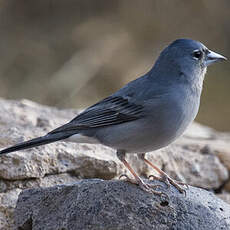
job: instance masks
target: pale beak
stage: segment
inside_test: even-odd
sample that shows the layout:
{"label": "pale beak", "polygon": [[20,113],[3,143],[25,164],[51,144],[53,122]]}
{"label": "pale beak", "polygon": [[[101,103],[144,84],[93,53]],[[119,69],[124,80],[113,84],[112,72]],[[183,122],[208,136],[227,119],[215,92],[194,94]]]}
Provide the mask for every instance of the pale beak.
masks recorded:
{"label": "pale beak", "polygon": [[227,60],[227,58],[221,55],[210,50],[209,50],[206,56],[206,58],[205,62],[206,66],[207,66],[213,63],[225,60]]}

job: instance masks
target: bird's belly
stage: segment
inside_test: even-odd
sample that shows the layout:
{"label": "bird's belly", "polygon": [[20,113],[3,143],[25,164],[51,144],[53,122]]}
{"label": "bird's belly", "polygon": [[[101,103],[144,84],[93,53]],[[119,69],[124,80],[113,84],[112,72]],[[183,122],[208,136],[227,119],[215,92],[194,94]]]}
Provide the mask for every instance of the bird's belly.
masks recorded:
{"label": "bird's belly", "polygon": [[159,149],[166,146],[172,142],[183,133],[184,129],[182,131],[180,123],[176,128],[171,126],[170,127],[171,123],[165,122],[164,126],[157,124],[150,124],[147,126],[143,123],[139,122],[139,126],[137,123],[133,124],[131,122],[125,123],[121,125],[103,129],[102,135],[98,134],[98,138],[102,144],[109,146],[115,149],[120,149],[124,150],[128,153],[140,153],[152,151]]}

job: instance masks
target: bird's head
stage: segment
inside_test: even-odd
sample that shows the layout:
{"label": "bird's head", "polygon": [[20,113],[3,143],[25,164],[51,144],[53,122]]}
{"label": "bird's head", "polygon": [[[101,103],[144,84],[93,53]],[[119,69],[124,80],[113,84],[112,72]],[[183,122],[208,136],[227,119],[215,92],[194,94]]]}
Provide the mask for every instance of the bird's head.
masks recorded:
{"label": "bird's head", "polygon": [[198,78],[203,81],[203,78],[206,72],[206,69],[209,65],[219,61],[225,60],[227,59],[223,56],[210,50],[200,42],[189,39],[178,39],[173,42],[167,47],[163,50],[155,64],[154,68],[162,72],[166,76],[172,80],[173,76],[179,79],[181,75],[188,81],[197,81]]}

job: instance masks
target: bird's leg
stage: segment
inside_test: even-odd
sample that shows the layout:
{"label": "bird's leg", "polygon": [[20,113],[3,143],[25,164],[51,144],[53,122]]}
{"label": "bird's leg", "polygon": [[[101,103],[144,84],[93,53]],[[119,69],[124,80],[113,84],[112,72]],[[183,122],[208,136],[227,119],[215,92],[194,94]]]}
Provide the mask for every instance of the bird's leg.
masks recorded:
{"label": "bird's leg", "polygon": [[141,154],[138,154],[139,158],[141,159],[147,164],[159,173],[161,177],[160,178],[152,175],[148,178],[153,177],[153,179],[159,180],[165,182],[169,188],[171,183],[173,185],[179,190],[179,192],[186,194],[186,190],[180,186],[186,186],[188,189],[188,185],[185,183],[178,181],[174,180],[170,177],[163,171],[159,168],[153,164],[148,160],[145,157],[145,153]]}
{"label": "bird's leg", "polygon": [[150,185],[143,182],[143,181],[136,173],[126,160],[125,157],[125,151],[121,150],[118,150],[117,152],[117,156],[119,159],[125,166],[130,172],[133,176],[134,176],[135,180],[131,179],[126,175],[124,174],[120,176],[120,178],[124,176],[125,178],[126,176],[126,180],[134,184],[138,184],[141,188],[142,189],[146,191],[154,194],[161,195],[168,197],[165,193],[154,190],[154,188],[159,187],[159,185]]}

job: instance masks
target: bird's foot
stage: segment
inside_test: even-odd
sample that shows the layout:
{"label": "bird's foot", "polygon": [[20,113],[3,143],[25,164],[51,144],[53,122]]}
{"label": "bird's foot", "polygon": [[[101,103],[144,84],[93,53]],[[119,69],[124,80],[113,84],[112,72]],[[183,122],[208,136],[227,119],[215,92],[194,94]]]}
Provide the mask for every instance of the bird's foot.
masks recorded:
{"label": "bird's foot", "polygon": [[[149,179],[158,180],[164,182],[166,184],[168,188],[172,185],[175,186],[180,193],[184,193],[186,197],[186,189],[188,189],[188,184],[187,184],[183,182],[177,181],[173,179],[170,177],[165,173],[165,175],[164,173],[161,177],[153,176],[155,175],[151,175],[148,177]],[[185,186],[186,188],[185,190],[182,186]]]}
{"label": "bird's foot", "polygon": [[123,174],[118,178],[121,179],[123,177],[125,177],[125,181],[127,181],[133,184],[139,185],[141,189],[147,192],[158,195],[162,197],[164,197],[169,200],[169,198],[167,194],[163,192],[159,191],[156,191],[155,189],[163,186],[159,185],[155,185],[146,183],[140,178],[136,179],[138,180],[132,179],[125,174]]}

